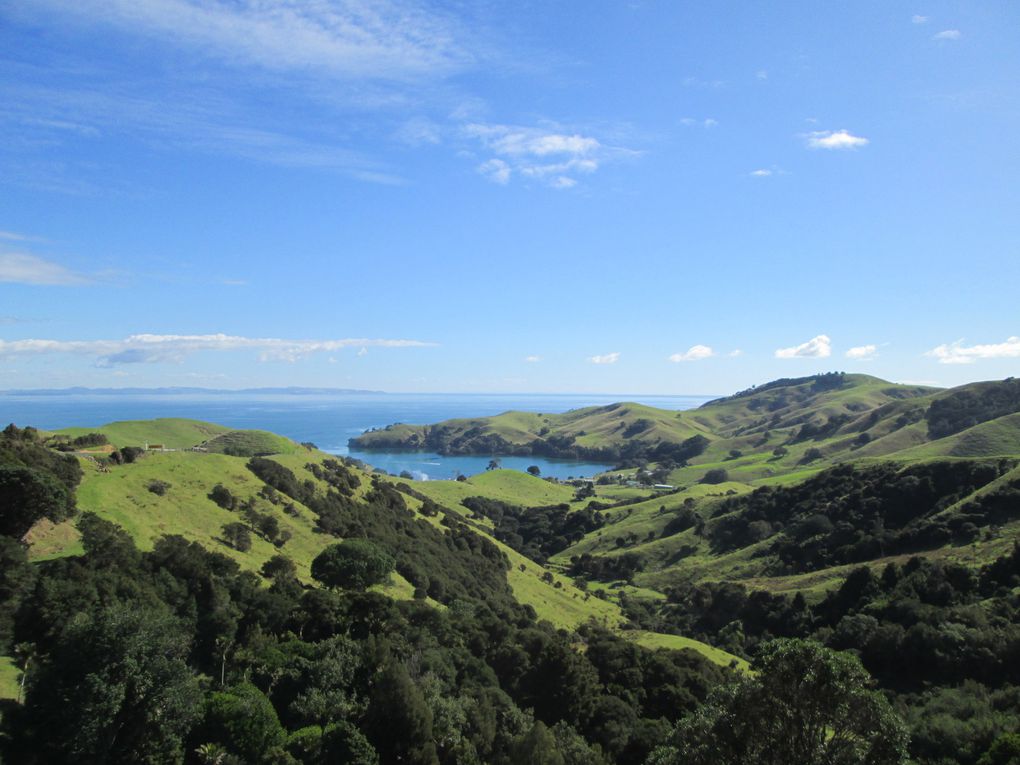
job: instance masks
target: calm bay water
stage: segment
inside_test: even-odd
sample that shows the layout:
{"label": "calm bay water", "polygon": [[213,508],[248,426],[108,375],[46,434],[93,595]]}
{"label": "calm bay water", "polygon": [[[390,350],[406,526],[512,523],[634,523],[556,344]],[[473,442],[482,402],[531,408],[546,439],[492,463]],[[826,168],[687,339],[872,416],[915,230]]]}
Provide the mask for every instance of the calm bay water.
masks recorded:
{"label": "calm bay water", "polygon": [[[53,396],[0,395],[0,427],[9,422],[46,429],[77,426],[94,427],[113,421],[173,417],[184,417],[217,423],[234,428],[253,428],[275,432],[300,442],[312,442],[325,451],[354,457],[395,474],[406,470],[420,480],[452,478],[459,473],[471,475],[485,470],[492,456],[444,456],[422,452],[364,452],[347,450],[348,439],[369,429],[398,422],[424,424],[457,417],[489,416],[510,410],[557,413],[585,406],[604,405],[620,401],[635,401],[662,408],[678,410],[694,408],[712,397],[704,396],[646,396],[479,394],[365,394],[321,395],[104,395],[82,394]],[[503,467],[523,470],[530,465],[538,465],[544,475],[560,478],[592,475],[607,469],[610,465],[533,457],[499,457]]]}

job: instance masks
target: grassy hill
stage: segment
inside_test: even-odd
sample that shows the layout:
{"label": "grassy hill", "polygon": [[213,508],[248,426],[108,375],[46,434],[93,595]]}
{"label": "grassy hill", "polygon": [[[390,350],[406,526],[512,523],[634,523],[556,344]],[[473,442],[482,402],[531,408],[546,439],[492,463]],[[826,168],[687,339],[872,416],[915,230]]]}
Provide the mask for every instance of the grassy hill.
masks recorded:
{"label": "grassy hill", "polygon": [[181,418],[159,418],[159,419],[136,421],[119,421],[93,428],[76,427],[57,430],[55,434],[65,435],[72,438],[92,433],[100,433],[107,436],[110,443],[118,448],[128,446],[142,446],[146,443],[161,444],[167,448],[178,449],[190,448],[227,433],[232,432],[230,428],[205,422]]}
{"label": "grassy hill", "polygon": [[[165,421],[117,423],[87,432],[104,432],[117,447],[137,443],[136,439],[161,439],[170,448],[182,448],[202,443],[208,451],[149,452],[131,464],[116,465],[81,457],[83,476],[77,492],[77,508],[113,522],[129,533],[141,550],[149,550],[164,534],[177,534],[231,558],[246,570],[256,572],[274,555],[283,554],[294,562],[300,579],[309,583],[311,560],[336,538],[317,530],[314,512],[301,502],[290,502],[290,512],[266,498],[265,484],[245,466],[247,460],[236,451],[273,451],[272,460],[292,471],[298,481],[309,481],[324,495],[330,487],[308,467],[334,458],[329,455],[304,448],[273,434],[260,431],[234,431],[186,419]],[[472,524],[477,532],[489,538],[511,560],[507,580],[517,600],[558,627],[573,629],[590,621],[618,630],[625,621],[618,604],[579,590],[570,578],[541,566],[491,537],[483,524]],[[573,489],[508,469],[483,473],[465,482],[446,481],[415,483],[415,489],[460,517],[464,497],[481,495],[545,505],[572,501]],[[253,534],[251,550],[240,552],[221,539],[222,526],[239,520],[237,511],[223,508],[209,496],[215,485],[223,486],[241,502],[248,501],[258,513],[272,515],[288,539],[281,547]],[[54,524],[43,520],[26,535],[32,560],[47,560],[83,552],[74,520]],[[394,598],[411,600],[415,588],[397,572],[389,585],[377,588]],[[738,659],[692,639],[683,644],[726,666]],[[372,474],[358,471],[362,482],[351,499],[364,500]],[[418,519],[445,531],[436,519],[418,513]],[[422,501],[407,494],[407,506],[419,511]],[[166,485],[162,494],[149,490],[155,481]]]}
{"label": "grassy hill", "polygon": [[365,433],[351,442],[360,449],[404,448],[411,449],[431,449],[444,453],[546,454],[550,456],[595,455],[608,449],[619,448],[629,443],[648,444],[680,442],[705,431],[698,425],[679,418],[675,412],[626,402],[599,407],[589,407],[558,414],[541,414],[521,412],[507,412],[493,417],[449,420],[433,425],[416,425],[398,424]]}
{"label": "grassy hill", "polygon": [[126,447],[157,446],[167,449],[179,449],[202,448],[209,452],[245,456],[298,453],[304,448],[283,436],[260,430],[235,430],[211,423],[181,418],[160,418],[151,420],[115,422],[93,428],[69,428],[53,431],[50,435],[74,438],[93,433],[105,435],[112,446],[118,448]]}

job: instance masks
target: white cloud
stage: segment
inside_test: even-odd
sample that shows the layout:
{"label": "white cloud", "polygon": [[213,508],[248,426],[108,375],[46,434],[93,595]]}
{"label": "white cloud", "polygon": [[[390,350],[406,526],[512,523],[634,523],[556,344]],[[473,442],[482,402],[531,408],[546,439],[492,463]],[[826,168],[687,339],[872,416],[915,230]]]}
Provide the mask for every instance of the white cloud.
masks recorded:
{"label": "white cloud", "polygon": [[844,129],[836,131],[814,131],[804,136],[808,147],[814,149],[841,150],[854,149],[865,146],[870,142],[867,138],[856,136]]}
{"label": "white cloud", "polygon": [[494,158],[480,164],[477,168],[478,172],[493,182],[501,185],[505,185],[509,182],[512,171],[510,167],[505,161]]}
{"label": "white cloud", "polygon": [[405,144],[414,147],[439,144],[441,140],[441,127],[427,117],[416,117],[407,121],[398,128],[395,133],[396,139]]}
{"label": "white cloud", "polygon": [[38,238],[14,232],[0,230],[0,240],[5,240],[22,242],[33,241],[37,241]]}
{"label": "white cloud", "polygon": [[735,349],[727,354],[729,357],[734,358],[739,357],[743,355],[743,351],[740,349]]}
{"label": "white cloud", "polygon": [[565,173],[574,172],[587,174],[595,172],[600,167],[596,160],[588,158],[581,159],[575,158],[565,162],[550,164],[530,165],[522,167],[521,173],[530,177],[543,177],[549,175],[561,175]]}
{"label": "white cloud", "polygon": [[756,78],[760,80],[768,80],[768,72],[765,70],[758,70],[755,74]]}
{"label": "white cloud", "polygon": [[932,39],[939,41],[953,41],[961,39],[961,33],[959,30],[951,29],[941,31],[935,34]]}
{"label": "white cloud", "polygon": [[478,139],[487,147],[500,154],[508,156],[528,156],[543,157],[552,155],[581,156],[591,155],[602,146],[597,139],[575,133],[570,135],[533,128],[496,124],[470,123],[464,129],[466,135]]}
{"label": "white cloud", "polygon": [[180,47],[187,47],[200,55],[276,71],[319,72],[333,77],[406,79],[437,72],[451,72],[468,65],[474,58],[461,42],[465,32],[450,18],[427,10],[417,3],[386,0],[375,2],[293,2],[289,0],[263,0],[225,3],[202,0],[34,0],[29,6],[36,14],[45,14],[68,23],[109,26]]}
{"label": "white cloud", "polygon": [[756,169],[750,173],[751,176],[756,177],[768,177],[773,175],[773,171],[770,169]]}
{"label": "white cloud", "polygon": [[594,173],[606,160],[624,156],[636,156],[637,152],[619,147],[607,146],[594,137],[577,132],[563,131],[557,128],[543,128],[473,122],[462,127],[463,136],[478,141],[484,148],[499,156],[483,163],[481,167],[498,168],[500,172],[494,180],[500,183],[509,182],[512,172],[542,181],[555,188],[569,188],[577,184],[577,176]]}
{"label": "white cloud", "polygon": [[810,340],[797,346],[775,350],[775,357],[780,359],[803,358],[828,358],[831,354],[831,339],[826,335],[818,335]]}
{"label": "white cloud", "polygon": [[705,128],[712,128],[718,126],[720,122],[714,118],[696,119],[692,117],[685,117],[680,119],[680,124],[689,127],[698,125]]}
{"label": "white cloud", "polygon": [[970,346],[964,346],[962,339],[953,343],[941,345],[929,351],[925,355],[933,357],[943,364],[969,364],[978,360],[1012,358],[1020,358],[1020,337],[1014,336],[1008,338],[1005,342],[996,344],[981,344]]}
{"label": "white cloud", "polygon": [[88,280],[84,277],[74,273],[60,265],[28,253],[0,252],[0,282],[16,283],[32,285],[63,286],[86,284]]}
{"label": "white cloud", "polygon": [[436,344],[416,340],[351,338],[327,340],[296,340],[273,338],[252,338],[222,334],[194,335],[172,335],[138,334],[119,340],[65,340],[31,339],[10,341],[0,340],[0,358],[6,358],[50,354],[73,354],[96,357],[99,366],[134,363],[167,362],[178,363],[191,354],[203,351],[221,352],[243,350],[259,351],[259,360],[294,361],[314,353],[338,351],[350,347],[388,347],[393,348],[434,346]]}
{"label": "white cloud", "polygon": [[524,362],[531,363],[537,363],[541,361],[541,357],[537,355],[529,355],[524,358]]}
{"label": "white cloud", "polygon": [[362,346],[359,350],[356,355],[359,357],[363,357],[367,356],[369,352],[367,348],[367,347]]}
{"label": "white cloud", "polygon": [[600,365],[613,364],[617,363],[621,354],[618,352],[613,352],[611,353],[589,357],[588,361],[594,364]]}
{"label": "white cloud", "polygon": [[873,344],[868,344],[868,345],[853,347],[846,351],[845,357],[849,359],[860,360],[870,360],[876,357],[877,351],[877,346]]}
{"label": "white cloud", "polygon": [[709,358],[716,355],[711,347],[699,344],[693,346],[683,353],[675,353],[668,357],[668,360],[675,363],[701,360]]}
{"label": "white cloud", "polygon": [[921,25],[925,24],[929,21],[929,17],[922,15],[916,14],[911,17],[911,22],[916,25]]}

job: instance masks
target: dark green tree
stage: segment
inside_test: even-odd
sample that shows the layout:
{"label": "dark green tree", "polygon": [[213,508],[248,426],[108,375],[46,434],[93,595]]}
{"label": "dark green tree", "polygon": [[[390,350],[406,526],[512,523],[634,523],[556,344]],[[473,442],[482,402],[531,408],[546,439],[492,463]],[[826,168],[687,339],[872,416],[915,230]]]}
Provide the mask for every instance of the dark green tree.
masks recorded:
{"label": "dark green tree", "polygon": [[558,749],[555,737],[545,724],[540,721],[536,721],[529,731],[515,740],[510,761],[517,763],[527,763],[531,765],[564,765],[564,758]]}
{"label": "dark green tree", "polygon": [[16,465],[0,465],[0,534],[20,538],[40,519],[45,518],[58,522],[70,516],[73,511],[73,498],[65,484],[52,474],[43,470]]}
{"label": "dark green tree", "polygon": [[708,484],[720,484],[729,480],[728,471],[722,468],[714,468],[707,471],[701,479],[701,483]]}
{"label": "dark green tree", "polygon": [[278,554],[273,556],[261,566],[260,573],[265,577],[271,579],[293,579],[296,575],[296,567],[291,559],[281,554]]}
{"label": "dark green tree", "polygon": [[802,765],[896,765],[904,761],[908,737],[905,727],[882,694],[870,689],[872,680],[855,655],[830,650],[815,642],[803,640],[776,640],[762,646],[752,665],[754,675],[744,675],[717,689],[706,704],[676,726],[668,745],[657,749],[649,758],[648,765],[777,765],[784,762]]}
{"label": "dark green tree", "polygon": [[357,590],[364,590],[373,585],[387,581],[390,573],[394,567],[394,558],[378,546],[366,540],[352,539],[325,548],[313,561],[311,567],[311,575],[327,587]]}
{"label": "dark green tree", "polygon": [[243,758],[245,762],[253,763],[265,761],[266,755],[282,747],[287,738],[274,708],[267,697],[257,687],[244,683],[220,692],[213,692],[206,701],[203,720],[192,738],[202,744],[212,743],[221,745],[229,752]]}
{"label": "dark green tree", "polygon": [[403,665],[391,661],[381,672],[377,678],[372,692],[365,725],[366,732],[379,754],[383,765],[400,763],[410,765],[438,765],[438,759],[433,741],[433,717],[422,692],[412,681]]}
{"label": "dark green tree", "polygon": [[49,656],[29,678],[25,706],[26,748],[20,761],[54,763],[98,762],[131,764],[181,761],[183,754],[182,741],[201,710],[198,682],[186,663],[189,648],[186,630],[168,612],[155,608],[116,605],[99,611],[80,613],[66,626]]}
{"label": "dark green tree", "polygon": [[231,522],[223,526],[221,532],[223,540],[231,547],[241,552],[245,552],[251,549],[252,544],[251,533],[248,527],[242,523],[238,522]]}

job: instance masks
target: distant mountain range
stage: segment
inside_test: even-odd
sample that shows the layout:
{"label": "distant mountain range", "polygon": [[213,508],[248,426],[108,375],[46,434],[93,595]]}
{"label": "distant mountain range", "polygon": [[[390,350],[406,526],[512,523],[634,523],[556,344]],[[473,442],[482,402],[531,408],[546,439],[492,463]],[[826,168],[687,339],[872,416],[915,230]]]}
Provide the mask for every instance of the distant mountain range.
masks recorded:
{"label": "distant mountain range", "polygon": [[374,394],[384,393],[383,391],[337,388],[281,387],[270,387],[235,389],[223,389],[196,387],[120,388],[93,388],[77,386],[68,388],[50,389],[22,389],[0,390],[0,396],[28,395],[41,396],[90,395],[234,395],[269,394],[301,395]]}

